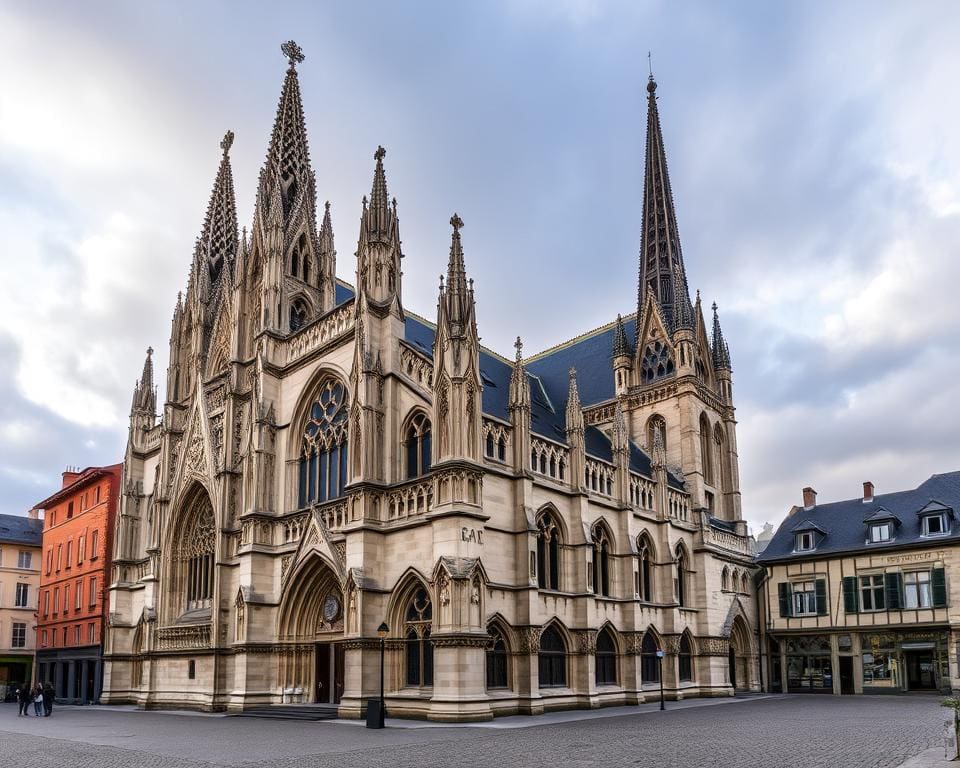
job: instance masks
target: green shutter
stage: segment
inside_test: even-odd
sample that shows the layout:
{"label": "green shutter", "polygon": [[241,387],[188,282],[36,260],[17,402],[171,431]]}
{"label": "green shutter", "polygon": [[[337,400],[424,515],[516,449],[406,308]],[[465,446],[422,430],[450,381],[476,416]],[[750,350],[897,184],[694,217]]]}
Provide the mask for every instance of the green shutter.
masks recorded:
{"label": "green shutter", "polygon": [[815,582],[816,607],[818,615],[828,615],[828,605],[826,585],[826,580],[822,579],[817,579]]}
{"label": "green shutter", "polygon": [[902,608],[902,575],[898,572],[888,573],[884,574],[886,605],[887,610],[894,610]]}
{"label": "green shutter", "polygon": [[945,607],[947,604],[947,596],[945,580],[945,569],[941,567],[939,568],[933,568],[931,574],[931,579],[933,603],[933,607]]}
{"label": "green shutter", "polygon": [[858,600],[857,577],[853,576],[845,576],[843,580],[844,610],[847,614],[858,613]]}
{"label": "green shutter", "polygon": [[789,617],[792,615],[791,606],[791,585],[787,582],[782,582],[778,584],[779,594],[779,613],[781,617]]}

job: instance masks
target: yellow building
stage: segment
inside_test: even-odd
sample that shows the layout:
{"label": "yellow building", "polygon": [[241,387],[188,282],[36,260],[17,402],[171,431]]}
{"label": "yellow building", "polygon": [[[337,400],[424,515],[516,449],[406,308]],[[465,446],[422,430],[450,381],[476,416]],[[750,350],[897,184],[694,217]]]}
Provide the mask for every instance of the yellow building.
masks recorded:
{"label": "yellow building", "polygon": [[0,702],[21,683],[31,681],[36,637],[35,627],[40,573],[42,530],[42,520],[36,519],[36,511],[31,509],[31,516],[0,515]]}
{"label": "yellow building", "polygon": [[952,572],[960,566],[960,526],[954,513],[960,504],[960,471],[932,476],[916,489],[875,496],[872,482],[864,483],[862,497],[818,506],[814,490],[805,487],[803,507],[794,507],[758,560],[764,566],[761,607],[764,617],[763,660],[768,688],[774,691],[846,694],[928,690],[948,692],[960,688],[960,672],[956,652],[960,636],[960,595],[953,597],[960,581]]}

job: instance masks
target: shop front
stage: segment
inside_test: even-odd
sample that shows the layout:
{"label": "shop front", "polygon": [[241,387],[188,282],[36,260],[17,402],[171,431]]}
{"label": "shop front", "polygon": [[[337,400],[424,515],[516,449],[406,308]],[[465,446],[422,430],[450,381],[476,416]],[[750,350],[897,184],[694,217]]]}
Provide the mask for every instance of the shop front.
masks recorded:
{"label": "shop front", "polygon": [[912,632],[866,633],[861,635],[861,650],[864,693],[881,693],[911,691],[950,691],[948,644],[948,632],[944,631]]}

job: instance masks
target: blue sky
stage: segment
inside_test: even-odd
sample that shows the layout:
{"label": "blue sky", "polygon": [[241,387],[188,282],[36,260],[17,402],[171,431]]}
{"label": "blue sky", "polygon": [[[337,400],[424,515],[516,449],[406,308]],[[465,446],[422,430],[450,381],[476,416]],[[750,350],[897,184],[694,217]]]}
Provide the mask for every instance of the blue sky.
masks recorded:
{"label": "blue sky", "polygon": [[361,197],[369,191],[375,148],[384,144],[389,192],[398,199],[405,253],[404,304],[429,318],[435,312],[437,277],[445,266],[451,212],[461,214],[468,271],[475,279],[483,343],[509,355],[518,333],[533,353],[634,309],[642,191],[647,51],[651,50],[687,274],[707,303],[717,300],[733,359],[744,514],[753,524],[778,520],[809,483],[826,499],[852,497],[869,478],[880,493],[915,485],[932,473],[960,468],[958,382],[960,195],[959,11],[955,3],[688,3],[521,0],[481,3],[15,3],[0,1],[0,330],[0,512],[21,512],[53,490],[65,465],[107,464],[122,459],[130,394],[147,346],[155,346],[162,371],[175,293],[183,287],[220,153],[218,144],[226,128],[237,132],[232,157],[241,223],[248,223],[285,66],[279,44],[292,37],[305,49],[301,80],[319,199],[331,201],[340,277],[352,281]]}

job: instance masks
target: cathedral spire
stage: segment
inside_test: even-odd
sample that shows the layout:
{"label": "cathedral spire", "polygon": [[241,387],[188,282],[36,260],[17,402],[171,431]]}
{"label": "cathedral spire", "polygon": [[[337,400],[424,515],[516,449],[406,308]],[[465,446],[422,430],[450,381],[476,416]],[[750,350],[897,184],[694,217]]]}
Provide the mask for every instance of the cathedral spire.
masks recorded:
{"label": "cathedral spire", "polygon": [[299,46],[293,41],[287,41],[280,47],[289,62],[279,101],[266,160],[267,169],[275,174],[283,195],[284,210],[288,211],[311,175],[305,121],[296,65],[305,59]]}
{"label": "cathedral spire", "polygon": [[711,307],[713,311],[712,352],[713,361],[715,370],[731,370],[731,365],[729,349],[723,335],[718,316],[718,305],[714,302]]}
{"label": "cathedral spire", "polygon": [[210,289],[215,289],[225,268],[232,272],[239,248],[238,227],[232,170],[228,154],[234,139],[234,133],[228,130],[220,143],[222,156],[207,209],[201,234],[197,243],[196,260],[196,269],[206,271],[195,276],[203,285],[209,281]]}
{"label": "cathedral spire", "polygon": [[357,254],[358,289],[366,293],[369,299],[378,304],[385,304],[396,300],[398,313],[403,314],[400,304],[401,260],[403,256],[399,234],[396,200],[388,200],[388,196],[383,161],[387,151],[379,145],[374,155],[376,161],[370,199],[364,198]]}
{"label": "cathedral spire", "polygon": [[447,304],[447,315],[455,334],[462,333],[463,322],[469,311],[469,295],[460,232],[464,223],[457,213],[454,213],[450,220],[452,232],[445,293]]}
{"label": "cathedral spire", "polygon": [[154,415],[156,410],[156,391],[154,387],[153,376],[152,347],[148,347],[141,377],[135,387],[132,404],[132,411],[138,411]]}
{"label": "cathedral spire", "polygon": [[673,327],[678,301],[675,273],[684,271],[677,224],[655,92],[658,87],[651,73],[647,86],[648,108],[642,227],[638,292],[638,318],[641,313],[647,287],[651,288],[659,303],[668,326]]}

